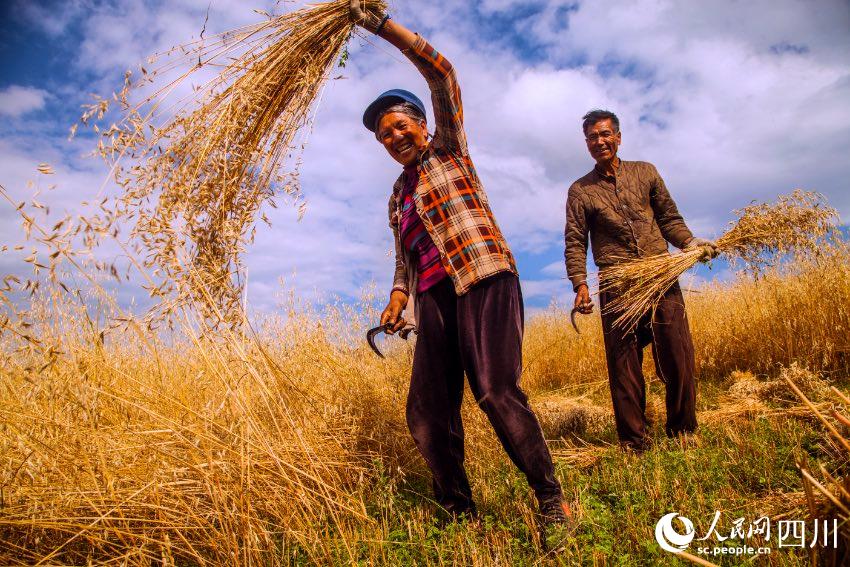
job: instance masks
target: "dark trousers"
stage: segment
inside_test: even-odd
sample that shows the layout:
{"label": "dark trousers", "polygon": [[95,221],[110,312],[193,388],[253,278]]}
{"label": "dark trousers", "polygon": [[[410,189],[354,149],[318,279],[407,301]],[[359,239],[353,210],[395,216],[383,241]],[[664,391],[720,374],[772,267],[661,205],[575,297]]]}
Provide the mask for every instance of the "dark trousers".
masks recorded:
{"label": "dark trousers", "polygon": [[451,512],[463,512],[472,506],[471,490],[464,466],[464,435],[460,412],[465,372],[475,399],[488,418],[505,450],[513,462],[525,475],[539,499],[561,494],[561,488],[555,477],[553,463],[539,424],[518,384],[522,367],[523,304],[518,278],[511,272],[486,278],[462,296],[457,296],[449,277],[417,297],[417,318],[418,334],[407,406],[407,420],[410,431],[433,476],[433,488],[437,502]]}
{"label": "dark trousers", "polygon": [[613,327],[613,321],[618,317],[616,313],[605,313],[605,307],[615,296],[609,292],[599,294],[609,379],[618,436],[621,443],[638,448],[645,447],[648,435],[648,424],[645,416],[646,398],[644,377],[642,372],[643,350],[647,344],[651,344],[657,374],[666,387],[665,397],[667,416],[665,429],[668,436],[694,431],[697,426],[695,407],[696,392],[694,378],[695,365],[693,345],[686,316],[682,293],[677,282],[666,292],[655,310],[644,315],[635,330],[626,333]]}

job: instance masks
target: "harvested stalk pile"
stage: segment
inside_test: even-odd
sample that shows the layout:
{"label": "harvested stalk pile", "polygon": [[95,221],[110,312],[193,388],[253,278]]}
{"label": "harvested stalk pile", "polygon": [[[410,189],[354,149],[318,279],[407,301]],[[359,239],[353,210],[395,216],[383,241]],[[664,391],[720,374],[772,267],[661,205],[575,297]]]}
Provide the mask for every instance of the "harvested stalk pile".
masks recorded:
{"label": "harvested stalk pile", "polygon": [[[834,226],[836,211],[826,205],[822,196],[816,193],[797,190],[790,195],[780,196],[775,203],[753,204],[736,212],[738,219],[725,234],[715,241],[722,255],[732,261],[742,261],[756,270],[773,259],[789,254],[816,254],[824,238]],[[618,315],[614,325],[626,330],[635,328],[643,315],[655,307],[662,296],[677,281],[680,276],[699,262],[705,252],[697,248],[677,254],[662,254],[634,259],[627,259],[599,272],[600,292],[614,291],[616,296],[606,307],[606,311]]]}
{"label": "harvested stalk pile", "polygon": [[[240,298],[244,283],[240,256],[253,238],[257,220],[268,221],[261,209],[265,203],[275,207],[274,196],[282,194],[296,201],[301,197],[297,174],[302,141],[298,139],[310,122],[310,112],[335,62],[345,63],[344,47],[354,28],[347,0],[335,0],[270,18],[266,21],[181,46],[147,60],[155,69],[142,69],[142,78],[134,83],[127,72],[124,89],[113,97],[122,104],[124,119],[103,133],[99,153],[112,164],[115,180],[125,190],[115,205],[112,221],[131,219],[132,237],[155,279],[149,291],[166,306],[194,304],[208,320],[233,325],[242,321]],[[166,106],[165,99],[190,80],[201,83],[188,97]],[[93,104],[82,117],[83,123],[108,111],[108,100]],[[142,88],[156,91],[137,103],[129,100]],[[384,8],[382,0],[363,0],[365,10]],[[127,168],[118,163],[124,157],[135,163]],[[188,66],[189,70],[172,80],[173,73]],[[210,69],[221,71],[211,79],[205,75]]]}

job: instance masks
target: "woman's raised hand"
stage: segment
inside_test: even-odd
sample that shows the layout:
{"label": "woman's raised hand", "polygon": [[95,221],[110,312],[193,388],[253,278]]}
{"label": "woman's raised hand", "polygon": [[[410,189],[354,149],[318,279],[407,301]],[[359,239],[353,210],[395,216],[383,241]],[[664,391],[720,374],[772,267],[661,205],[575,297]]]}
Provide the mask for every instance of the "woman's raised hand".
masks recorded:
{"label": "woman's raised hand", "polygon": [[374,10],[363,10],[362,5],[362,0],[350,0],[349,7],[351,19],[358,25],[372,33],[376,33],[384,20],[385,14]]}

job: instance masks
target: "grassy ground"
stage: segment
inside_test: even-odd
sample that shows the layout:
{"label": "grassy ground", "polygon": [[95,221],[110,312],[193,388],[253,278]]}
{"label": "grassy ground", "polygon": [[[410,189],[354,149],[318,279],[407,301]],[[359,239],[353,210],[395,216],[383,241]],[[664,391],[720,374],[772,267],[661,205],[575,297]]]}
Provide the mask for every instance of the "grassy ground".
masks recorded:
{"label": "grassy ground", "polygon": [[[429,489],[425,472],[420,467],[401,476],[379,468],[368,509],[379,524],[363,532],[352,559],[343,549],[332,562],[370,564],[451,564],[676,565],[684,562],[659,548],[652,534],[656,521],[673,510],[693,520],[699,537],[706,533],[716,511],[721,510],[726,536],[735,518],[746,517],[748,522],[762,516],[806,519],[805,503],[795,457],[804,456],[835,465],[840,458],[824,439],[822,429],[809,414],[798,410],[792,397],[780,394],[766,401],[754,395],[729,397],[728,388],[704,384],[700,390],[700,436],[687,444],[663,436],[663,384],[652,383],[649,405],[654,418],[656,446],[641,457],[616,448],[613,423],[583,421],[590,428],[551,444],[558,472],[579,521],[579,529],[567,548],[551,554],[542,552],[533,517],[533,498],[521,475],[500,452],[496,440],[482,427],[469,442],[469,470],[482,517],[479,521],[444,524],[434,505],[427,503]],[[588,406],[555,397],[539,396],[531,401],[546,410],[548,438],[564,415],[552,415],[562,402],[567,414]],[[777,548],[774,535],[772,554],[754,559],[754,565],[808,565],[809,555]],[[711,559],[719,564],[740,564],[741,558]],[[466,416],[476,420],[477,408],[468,403]],[[745,375],[738,383],[750,382]]]}
{"label": "grassy ground", "polygon": [[[565,312],[556,306],[528,323],[523,383],[540,418],[579,525],[574,539],[556,555],[543,552],[535,527],[533,497],[467,392],[464,410],[468,469],[482,517],[478,523],[445,523],[430,498],[429,476],[408,434],[403,413],[413,346],[393,338],[388,359],[375,358],[362,344],[362,331],[376,315],[369,307],[329,309],[324,315],[295,310],[284,320],[266,319],[253,337],[202,338],[186,324],[181,336],[162,340],[133,326],[108,333],[73,301],[54,295],[32,310],[39,347],[5,332],[0,395],[0,564],[264,565],[311,564],[413,565],[432,564],[510,565],[675,565],[684,560],[659,549],[652,532],[660,516],[675,511],[693,520],[698,537],[707,531],[716,510],[723,512],[719,527],[728,533],[734,518],[805,519],[806,502],[796,460],[805,459],[839,476],[847,475],[848,455],[830,442],[824,428],[779,379],[789,376],[822,408],[838,407],[830,385],[850,393],[850,264],[846,250],[840,248],[791,274],[777,274],[704,289],[687,299],[697,352],[700,435],[688,445],[663,438],[663,389],[647,356],[648,408],[657,444],[641,457],[616,448],[598,318],[583,318],[581,336],[571,330]],[[750,560],[707,558],[719,564],[804,565],[809,557],[799,550],[778,549],[773,535],[773,553]]]}

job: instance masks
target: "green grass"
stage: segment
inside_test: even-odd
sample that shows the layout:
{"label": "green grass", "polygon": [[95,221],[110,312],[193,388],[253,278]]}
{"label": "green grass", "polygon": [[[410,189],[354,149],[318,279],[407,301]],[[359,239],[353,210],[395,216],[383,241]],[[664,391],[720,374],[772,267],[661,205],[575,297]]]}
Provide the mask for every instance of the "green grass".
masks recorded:
{"label": "green grass", "polygon": [[[429,499],[430,490],[425,470],[402,478],[378,467],[369,489],[370,515],[378,523],[374,529],[363,531],[355,549],[355,562],[362,565],[482,564],[625,565],[680,565],[689,563],[659,548],[653,535],[656,522],[665,513],[676,511],[694,521],[698,538],[707,532],[716,510],[723,512],[718,526],[727,536],[734,519],[743,516],[747,523],[762,515],[788,514],[788,519],[805,519],[801,480],[794,457],[806,454],[810,459],[835,466],[823,444],[823,430],[811,419],[780,416],[745,418],[701,425],[697,446],[686,446],[665,437],[660,423],[654,425],[655,446],[640,457],[609,444],[595,463],[579,467],[556,460],[557,473],[579,522],[575,536],[566,549],[551,555],[542,551],[533,518],[533,497],[524,479],[501,452],[493,439],[473,439],[468,448],[470,477],[481,514],[479,522],[448,523]],[[769,556],[706,558],[720,565],[808,565],[808,556],[798,549],[778,549],[775,534],[767,544],[773,550]],[[707,410],[728,402],[720,386],[706,386],[701,390],[700,407]],[[657,404],[664,392],[658,383],[652,385],[650,396]],[[335,560],[341,564],[352,560],[342,546]],[[465,406],[466,419],[478,419],[474,405]],[[609,429],[600,436],[612,442],[616,434]],[[553,450],[564,442],[553,442]]]}

